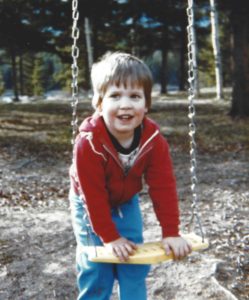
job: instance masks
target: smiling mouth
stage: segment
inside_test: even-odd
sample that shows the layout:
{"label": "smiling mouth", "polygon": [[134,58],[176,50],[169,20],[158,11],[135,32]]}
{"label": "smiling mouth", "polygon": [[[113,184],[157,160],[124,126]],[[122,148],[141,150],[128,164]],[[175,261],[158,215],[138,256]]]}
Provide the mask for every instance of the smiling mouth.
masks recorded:
{"label": "smiling mouth", "polygon": [[116,117],[119,119],[122,120],[129,120],[133,118],[133,116],[131,115],[121,115]]}

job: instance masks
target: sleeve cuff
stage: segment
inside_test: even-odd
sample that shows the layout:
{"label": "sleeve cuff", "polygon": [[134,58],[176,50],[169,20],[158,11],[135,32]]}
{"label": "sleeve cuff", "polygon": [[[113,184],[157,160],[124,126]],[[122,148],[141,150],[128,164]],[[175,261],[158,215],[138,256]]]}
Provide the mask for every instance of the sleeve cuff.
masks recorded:
{"label": "sleeve cuff", "polygon": [[109,232],[109,233],[104,235],[103,237],[103,235],[100,237],[104,244],[105,243],[109,243],[120,238],[120,234],[119,236],[118,232]]}
{"label": "sleeve cuff", "polygon": [[180,236],[178,226],[176,225],[172,226],[168,226],[164,228],[162,228],[162,234],[163,238],[168,237],[176,237]]}

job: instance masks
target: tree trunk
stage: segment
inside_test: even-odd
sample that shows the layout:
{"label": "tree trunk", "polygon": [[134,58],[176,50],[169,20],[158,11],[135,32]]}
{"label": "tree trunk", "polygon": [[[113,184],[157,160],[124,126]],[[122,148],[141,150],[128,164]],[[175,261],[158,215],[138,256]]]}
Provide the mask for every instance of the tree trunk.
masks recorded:
{"label": "tree trunk", "polygon": [[1,71],[0,73],[0,96],[4,93],[5,89],[3,77]]}
{"label": "tree trunk", "polygon": [[13,46],[10,52],[11,52],[12,71],[12,81],[14,82],[12,82],[14,94],[14,99],[12,99],[16,102],[19,101],[18,89],[17,80],[17,76],[16,59],[16,55],[14,47]]}
{"label": "tree trunk", "polygon": [[218,12],[217,12],[215,0],[210,0],[210,5],[211,11],[210,15],[211,23],[211,36],[213,48],[214,57],[215,65],[216,86],[216,92],[217,98],[218,100],[222,99],[223,95],[223,87],[222,68],[222,64],[220,47],[219,38],[219,33],[218,28],[219,30],[218,19]]}
{"label": "tree trunk", "polygon": [[139,56],[139,47],[137,45],[137,36],[136,36],[137,34],[136,27],[134,19],[133,18],[132,28],[130,29],[130,33],[131,49],[131,54],[135,56]]}
{"label": "tree trunk", "polygon": [[90,31],[90,35],[91,49],[95,49],[94,50],[93,52],[92,50],[93,62],[98,60],[99,56],[103,53],[101,48],[101,44],[99,42],[99,37],[101,34],[99,20],[93,20],[95,19],[91,20]]}
{"label": "tree trunk", "polygon": [[163,25],[162,40],[162,46],[161,50],[162,56],[161,75],[161,94],[166,94],[167,92],[167,72],[166,74],[167,66],[167,61],[168,49],[167,26],[166,24]]}
{"label": "tree trunk", "polygon": [[[196,77],[194,89],[195,89],[195,95],[198,97],[200,94],[199,78],[198,69],[198,63],[197,56],[198,50],[196,36],[195,26],[194,24],[192,28],[191,28],[193,40],[192,49],[193,69],[194,68]],[[193,19],[195,20],[194,16]]]}
{"label": "tree trunk", "polygon": [[233,52],[234,66],[233,83],[232,100],[232,104],[230,112],[231,116],[236,117],[244,117],[249,116],[249,84],[248,86],[249,78],[249,58],[248,31],[249,27],[248,10],[243,4],[244,2],[241,0],[234,0],[231,15],[231,20],[233,32],[234,47]]}
{"label": "tree trunk", "polygon": [[137,56],[139,56],[139,49],[137,39],[137,31],[138,33],[137,26],[137,19],[138,19],[137,15],[134,15],[132,18],[132,22],[130,31],[131,47],[131,51],[132,55]]}
{"label": "tree trunk", "polygon": [[162,51],[162,57],[161,74],[161,94],[166,94],[167,92],[167,76],[166,72],[167,68],[167,56],[168,52],[167,49],[163,48]]}
{"label": "tree trunk", "polygon": [[19,79],[20,91],[21,95],[24,95],[24,81],[23,66],[23,57],[22,53],[20,53],[19,58]]}
{"label": "tree trunk", "polygon": [[180,66],[179,85],[179,89],[180,91],[184,91],[186,89],[187,79],[186,61],[187,51],[187,31],[186,33],[187,20],[186,15],[185,12],[181,22],[181,36],[180,41],[181,39],[180,54]]}
{"label": "tree trunk", "polygon": [[86,41],[87,55],[88,59],[89,73],[90,73],[93,62],[93,51],[91,39],[91,29],[90,25],[89,18],[85,17],[85,35]]}

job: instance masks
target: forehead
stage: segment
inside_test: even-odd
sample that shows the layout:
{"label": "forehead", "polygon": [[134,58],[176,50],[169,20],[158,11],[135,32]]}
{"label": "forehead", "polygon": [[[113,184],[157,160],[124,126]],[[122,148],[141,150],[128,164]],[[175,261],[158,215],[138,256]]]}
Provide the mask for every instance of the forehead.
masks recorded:
{"label": "forehead", "polygon": [[144,89],[142,85],[128,83],[126,84],[118,84],[120,85],[113,83],[109,83],[111,84],[107,85],[106,92],[118,91],[122,91],[139,92],[144,92]]}

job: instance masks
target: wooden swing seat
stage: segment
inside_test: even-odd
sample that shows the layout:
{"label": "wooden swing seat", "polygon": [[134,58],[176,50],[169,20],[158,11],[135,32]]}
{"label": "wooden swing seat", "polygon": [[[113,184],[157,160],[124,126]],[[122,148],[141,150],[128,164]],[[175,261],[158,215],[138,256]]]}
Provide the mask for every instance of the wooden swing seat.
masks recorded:
{"label": "wooden swing seat", "polygon": [[[134,255],[130,256],[128,261],[124,264],[154,264],[159,263],[164,261],[168,261],[173,259],[173,253],[167,256],[161,242],[150,242],[139,245]],[[125,263],[120,261],[116,256],[114,256],[110,249],[103,246],[91,246],[87,248],[90,261],[94,262],[103,263]],[[195,251],[204,249],[208,248],[209,245],[207,240],[202,241],[202,238],[194,233],[189,233],[180,235],[187,240],[192,246],[192,250]]]}

